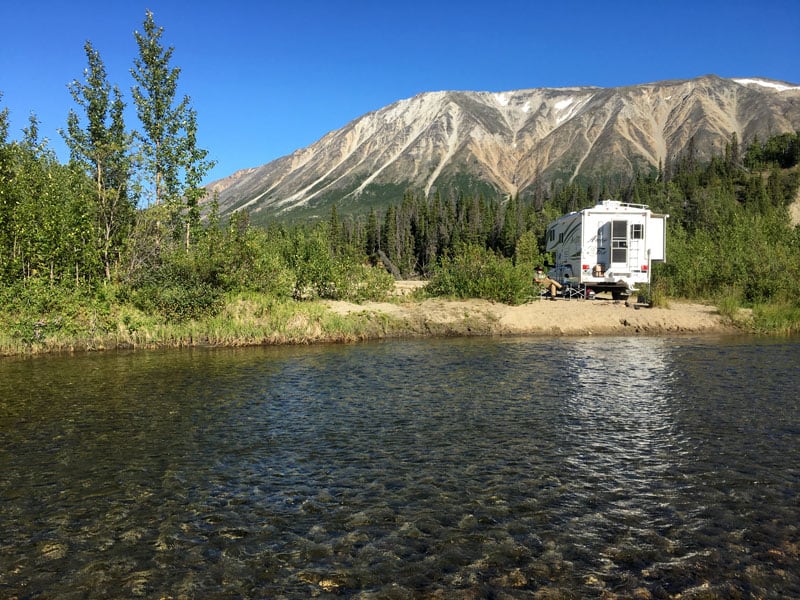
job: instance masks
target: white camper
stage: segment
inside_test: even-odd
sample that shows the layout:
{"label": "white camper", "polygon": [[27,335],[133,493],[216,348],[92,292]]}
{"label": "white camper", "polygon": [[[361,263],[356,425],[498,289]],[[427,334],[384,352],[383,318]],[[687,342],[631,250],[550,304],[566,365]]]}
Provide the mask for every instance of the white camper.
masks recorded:
{"label": "white camper", "polygon": [[569,290],[579,289],[586,292],[587,297],[593,292],[610,291],[615,299],[627,297],[638,284],[648,284],[650,280],[651,264],[666,259],[666,221],[668,215],[652,213],[647,206],[621,203],[613,200],[606,200],[593,207],[565,215],[548,226],[546,237],[546,251],[554,253],[555,266],[550,272],[550,277],[560,281]]}

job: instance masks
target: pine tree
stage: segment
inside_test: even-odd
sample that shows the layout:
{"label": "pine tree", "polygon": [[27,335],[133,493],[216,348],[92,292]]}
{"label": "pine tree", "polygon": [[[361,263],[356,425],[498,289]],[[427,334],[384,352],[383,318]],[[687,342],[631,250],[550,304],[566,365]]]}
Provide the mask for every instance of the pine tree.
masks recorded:
{"label": "pine tree", "polygon": [[499,235],[500,243],[500,249],[506,257],[512,256],[516,245],[519,220],[518,211],[518,200],[516,196],[512,196],[507,202]]}
{"label": "pine tree", "polygon": [[726,146],[726,154],[725,158],[729,173],[732,173],[740,167],[741,160],[737,132],[732,132],[731,141]]}
{"label": "pine tree", "polygon": [[331,209],[331,213],[329,221],[329,240],[331,252],[334,256],[340,255],[343,245],[342,225],[338,216],[336,205],[332,204]]}
{"label": "pine tree", "polygon": [[371,208],[368,216],[366,232],[365,253],[368,257],[374,257],[380,249],[380,230],[378,226],[378,220],[374,208]]}

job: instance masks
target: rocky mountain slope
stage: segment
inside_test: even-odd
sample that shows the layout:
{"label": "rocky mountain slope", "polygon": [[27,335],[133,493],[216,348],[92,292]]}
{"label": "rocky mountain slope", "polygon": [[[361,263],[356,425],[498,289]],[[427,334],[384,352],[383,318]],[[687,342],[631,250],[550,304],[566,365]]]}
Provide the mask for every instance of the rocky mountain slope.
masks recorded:
{"label": "rocky mountain slope", "polygon": [[373,207],[399,202],[406,189],[426,194],[459,190],[470,193],[531,195],[535,187],[597,177],[630,178],[634,173],[651,170],[686,152],[691,142],[698,160],[722,151],[734,132],[742,144],[800,128],[800,86],[763,79],[725,79],[711,75],[689,80],[666,81],[616,88],[582,87],[520,90],[499,93],[447,91],[424,93],[364,115],[309,146],[257,168],[244,170],[206,186],[218,198],[221,214],[245,209],[257,220],[279,216],[291,218],[326,217],[335,202],[340,213],[363,213]]}

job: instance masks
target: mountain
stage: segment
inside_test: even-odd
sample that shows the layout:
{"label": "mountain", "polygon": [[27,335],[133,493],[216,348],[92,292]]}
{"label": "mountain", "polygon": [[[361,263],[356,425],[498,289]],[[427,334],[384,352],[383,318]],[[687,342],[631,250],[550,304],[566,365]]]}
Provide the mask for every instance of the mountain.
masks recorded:
{"label": "mountain", "polygon": [[427,194],[457,190],[491,196],[517,194],[524,198],[540,187],[604,177],[627,182],[636,172],[649,172],[685,153],[690,147],[699,161],[722,152],[735,132],[741,145],[782,133],[800,130],[800,86],[761,78],[727,79],[711,75],[688,80],[674,80],[615,88],[581,87],[532,89],[503,92],[446,91],[423,93],[362,116],[307,147],[259,167],[243,170],[206,186],[217,197],[221,215],[244,209],[257,221],[275,217],[293,219],[326,218],[335,202],[339,214],[357,214],[399,202],[407,190]]}

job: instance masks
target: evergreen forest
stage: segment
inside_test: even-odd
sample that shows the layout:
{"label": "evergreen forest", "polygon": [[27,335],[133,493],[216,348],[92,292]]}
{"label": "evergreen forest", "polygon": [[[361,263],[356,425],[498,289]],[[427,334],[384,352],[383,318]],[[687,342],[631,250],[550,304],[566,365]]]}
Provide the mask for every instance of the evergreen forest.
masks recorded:
{"label": "evergreen forest", "polygon": [[71,155],[63,164],[39,134],[35,114],[17,140],[9,132],[9,114],[0,101],[0,347],[29,352],[49,339],[82,340],[83,347],[122,331],[142,344],[151,333],[210,319],[223,329],[225,319],[238,318],[235,307],[255,304],[272,319],[271,326],[280,331],[282,318],[301,310],[315,312],[315,299],[359,301],[385,298],[395,279],[428,279],[424,294],[458,298],[475,297],[513,304],[525,303],[535,292],[531,278],[532,266],[550,262],[544,251],[545,226],[556,217],[608,198],[649,206],[654,212],[668,213],[667,263],[655,265],[650,289],[640,291],[652,303],[667,303],[670,297],[716,303],[722,313],[733,315],[741,306],[753,310],[753,329],[793,333],[800,327],[800,230],[791,219],[790,207],[800,202],[800,131],[742,143],[733,135],[722,154],[700,164],[690,150],[671,163],[622,184],[593,183],[550,186],[530,198],[470,196],[455,189],[426,198],[408,192],[389,207],[361,216],[339,215],[334,205],[326,222],[299,225],[276,221],[262,227],[251,225],[245,212],[223,221],[200,184],[213,164],[197,142],[198,117],[187,96],[177,96],[180,69],[170,66],[172,49],[161,44],[163,31],[147,12],[142,33],[135,34],[139,52],[131,70],[136,84],[131,91],[139,128],[130,128],[123,120],[125,102],[121,90],[109,83],[100,53],[87,41],[84,80],[69,84],[74,104],[61,131]]}

